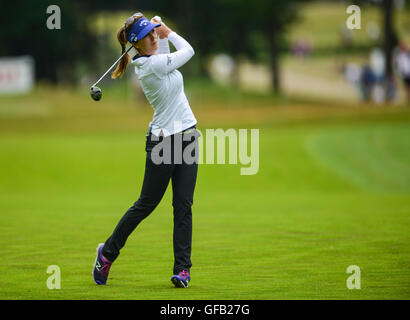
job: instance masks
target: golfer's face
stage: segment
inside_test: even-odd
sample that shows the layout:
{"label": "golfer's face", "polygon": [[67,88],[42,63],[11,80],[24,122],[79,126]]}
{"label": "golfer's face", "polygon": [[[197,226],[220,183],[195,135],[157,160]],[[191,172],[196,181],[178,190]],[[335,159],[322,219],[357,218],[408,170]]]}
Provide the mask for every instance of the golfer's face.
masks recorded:
{"label": "golfer's face", "polygon": [[158,37],[156,32],[154,28],[149,34],[139,41],[138,42],[138,47],[142,49],[142,51],[148,54],[153,54],[157,51],[158,47]]}

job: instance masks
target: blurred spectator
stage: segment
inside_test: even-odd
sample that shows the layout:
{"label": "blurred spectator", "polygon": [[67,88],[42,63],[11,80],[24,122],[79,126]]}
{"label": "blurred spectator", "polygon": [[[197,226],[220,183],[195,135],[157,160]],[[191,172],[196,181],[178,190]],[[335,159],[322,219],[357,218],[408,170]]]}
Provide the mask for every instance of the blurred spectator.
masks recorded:
{"label": "blurred spectator", "polygon": [[306,40],[304,39],[300,39],[298,40],[292,44],[291,49],[292,54],[298,57],[304,58],[311,54],[313,47],[312,49],[312,45]]}
{"label": "blurred spectator", "polygon": [[399,47],[399,51],[396,55],[396,63],[398,71],[400,76],[403,80],[405,87],[407,97],[407,101],[409,104],[410,100],[410,54],[408,48],[406,44],[402,42]]}
{"label": "blurred spectator", "polygon": [[373,91],[377,81],[376,75],[374,73],[371,67],[367,64],[367,63],[363,65],[362,70],[360,81],[361,83],[362,99],[367,102],[369,102],[373,96]]}
{"label": "blurred spectator", "polygon": [[378,48],[375,48],[371,50],[369,58],[369,63],[370,67],[372,70],[377,82],[379,83],[383,82],[383,81],[385,74],[385,62],[384,53],[382,49]]}
{"label": "blurred spectator", "polygon": [[[369,63],[373,76],[372,85],[370,91],[373,102],[382,103],[385,99],[387,92],[384,90],[387,89],[384,85],[385,79],[385,62],[384,53],[382,49],[376,47],[371,50],[369,58]],[[393,89],[389,87],[390,91]],[[392,92],[389,93],[392,94]]]}
{"label": "blurred spectator", "polygon": [[343,71],[344,75],[348,82],[354,86],[358,92],[358,93],[362,98],[361,79],[361,69],[359,65],[353,62],[349,62],[343,67]]}
{"label": "blurred spectator", "polygon": [[397,97],[397,84],[393,76],[392,78],[388,81],[385,81],[385,96],[388,101],[392,101],[396,99]]}
{"label": "blurred spectator", "polygon": [[357,64],[353,62],[350,62],[344,65],[342,70],[346,80],[356,88],[362,101],[368,102],[383,103],[387,98],[390,102],[395,99],[397,95],[397,86],[394,80],[390,81],[386,81],[386,77],[384,73],[384,64],[383,56],[378,52],[375,49],[370,56],[370,62],[365,62],[361,67]]}

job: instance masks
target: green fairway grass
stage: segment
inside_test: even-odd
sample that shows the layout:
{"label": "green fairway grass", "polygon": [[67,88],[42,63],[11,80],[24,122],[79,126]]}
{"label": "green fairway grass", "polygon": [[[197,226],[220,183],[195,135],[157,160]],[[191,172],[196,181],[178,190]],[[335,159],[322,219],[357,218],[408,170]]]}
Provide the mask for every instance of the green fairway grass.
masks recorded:
{"label": "green fairway grass", "polygon": [[[175,289],[170,281],[173,263],[172,238],[172,190],[170,185],[159,206],[133,233],[113,266],[106,286],[95,286],[91,274],[97,244],[106,240],[123,214],[138,198],[143,179],[145,131],[152,114],[150,110],[126,106],[110,108],[108,98],[96,107],[88,98],[72,96],[72,107],[65,106],[64,94],[55,97],[61,104],[38,97],[32,111],[26,112],[23,98],[3,98],[0,108],[0,299],[410,299],[410,112],[404,109],[324,107],[300,106],[255,108],[246,104],[240,109],[217,109],[198,103],[194,110],[199,121],[199,129],[223,127],[260,129],[260,159],[258,175],[240,176],[240,165],[200,165],[193,207],[192,281],[188,289]],[[361,268],[361,290],[350,290],[346,287],[347,269],[352,264]],[[46,285],[50,264],[61,268],[61,290],[49,290]],[[16,109],[6,107],[12,100]]]}

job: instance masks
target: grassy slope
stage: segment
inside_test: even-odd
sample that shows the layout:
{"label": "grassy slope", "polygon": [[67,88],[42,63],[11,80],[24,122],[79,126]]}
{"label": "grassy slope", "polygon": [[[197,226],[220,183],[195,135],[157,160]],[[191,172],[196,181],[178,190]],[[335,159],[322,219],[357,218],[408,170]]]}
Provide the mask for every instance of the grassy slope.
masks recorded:
{"label": "grassy slope", "polygon": [[[244,98],[240,108],[221,108],[216,101],[196,100],[194,109],[203,130],[210,127],[260,128],[260,172],[254,176],[239,176],[240,165],[201,165],[195,194],[192,284],[188,290],[175,290],[169,280],[172,270],[172,193],[170,187],[158,208],[132,235],[112,270],[107,287],[97,287],[90,278],[96,244],[106,239],[125,210],[138,198],[144,169],[144,135],[151,113],[142,106],[137,108],[129,103],[116,103],[107,96],[99,104],[64,91],[56,91],[51,96],[46,90],[25,98],[2,98],[0,105],[2,115],[0,122],[0,295],[1,299],[333,299],[408,299],[410,295],[409,270],[410,192],[409,112],[399,108],[355,108],[300,105],[271,108],[268,100],[258,100],[258,107]],[[354,291],[346,289],[346,268],[354,263],[362,270],[362,289]],[[46,288],[47,267],[54,264],[61,267],[63,289],[50,291]]]}

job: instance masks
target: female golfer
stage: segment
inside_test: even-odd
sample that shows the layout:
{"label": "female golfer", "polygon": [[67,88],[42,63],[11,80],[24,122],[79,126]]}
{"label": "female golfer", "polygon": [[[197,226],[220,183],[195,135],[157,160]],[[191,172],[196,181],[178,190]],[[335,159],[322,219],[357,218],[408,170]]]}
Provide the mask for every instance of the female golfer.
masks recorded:
{"label": "female golfer", "polygon": [[[124,26],[118,32],[117,37],[124,53],[128,41],[138,52],[132,59],[127,55],[119,62],[112,75],[114,79],[123,75],[130,61],[135,65],[135,71],[146,97],[154,109],[153,119],[150,123],[146,139],[146,154],[145,173],[140,197],[128,210],[121,219],[111,235],[105,242],[98,245],[93,274],[94,281],[99,285],[106,284],[110,268],[112,264],[118,256],[128,237],[143,219],[147,217],[159,203],[163,196],[170,180],[172,181],[174,226],[173,233],[174,262],[173,273],[171,280],[176,287],[187,287],[190,280],[192,227],[192,214],[191,209],[196,181],[198,165],[197,161],[186,161],[184,150],[189,149],[197,143],[198,131],[196,131],[196,120],[184,92],[182,74],[176,70],[184,64],[194,55],[194,51],[188,42],[161,22],[159,17],[150,20],[138,13],[127,19]],[[168,40],[172,42],[177,51],[170,53]],[[196,147],[189,153],[196,158]],[[158,153],[158,148],[161,143],[161,149]],[[175,141],[181,141],[180,145]]]}

